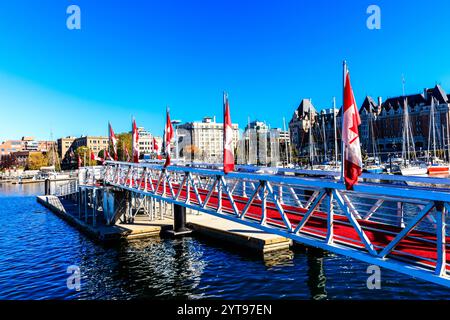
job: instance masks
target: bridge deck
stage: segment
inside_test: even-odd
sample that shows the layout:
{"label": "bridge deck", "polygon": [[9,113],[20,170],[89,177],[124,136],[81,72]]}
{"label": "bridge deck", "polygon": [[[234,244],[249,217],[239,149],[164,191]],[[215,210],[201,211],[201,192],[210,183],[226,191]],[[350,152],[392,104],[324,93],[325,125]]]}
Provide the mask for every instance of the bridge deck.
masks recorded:
{"label": "bridge deck", "polygon": [[[437,252],[436,245],[436,234],[413,230],[390,252],[390,257],[432,269],[436,267]],[[395,226],[372,221],[367,221],[359,219],[358,222],[377,251],[386,247],[402,229]],[[336,215],[334,219],[334,242],[344,244],[365,251],[366,250],[357,233],[346,217]],[[322,239],[326,238],[327,232],[327,213],[315,211],[300,232],[304,234]],[[288,229],[274,203],[267,201],[266,206],[267,211],[266,223],[282,229]],[[296,227],[308,210],[299,207],[282,204],[283,209],[288,217],[292,226]],[[246,215],[246,219],[260,221],[262,217],[262,200],[255,199],[250,206]],[[232,204],[224,192],[222,198],[222,212],[233,214]],[[233,195],[233,198],[238,209],[243,210],[249,199],[245,197]],[[216,209],[218,204],[218,192],[214,191],[205,208]],[[190,203],[199,205],[195,192],[191,188],[189,198]],[[187,201],[187,190],[184,185],[178,201]],[[206,198],[209,190],[198,189],[202,203]],[[172,187],[175,193],[179,192],[180,185],[173,182]],[[450,253],[446,253],[446,268],[449,269]],[[164,190],[161,184],[155,194],[162,195]],[[166,195],[171,193],[169,186],[166,186]],[[156,188],[158,183],[155,179],[152,186]],[[449,243],[450,237],[446,237],[447,243]]]}

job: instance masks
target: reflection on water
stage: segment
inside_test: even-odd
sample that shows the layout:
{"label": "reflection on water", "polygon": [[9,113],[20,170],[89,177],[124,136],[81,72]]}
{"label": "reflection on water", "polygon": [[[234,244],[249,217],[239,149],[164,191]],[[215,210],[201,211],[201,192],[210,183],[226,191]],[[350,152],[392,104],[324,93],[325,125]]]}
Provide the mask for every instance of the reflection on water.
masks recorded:
{"label": "reflection on water", "polygon": [[291,264],[293,264],[294,257],[294,253],[291,250],[288,249],[284,250],[265,253],[262,257],[265,265],[267,267],[273,267]]}
{"label": "reflection on water", "polygon": [[[218,299],[399,299],[403,298],[420,299],[450,299],[450,289],[418,281],[387,270],[382,269],[382,290],[372,291],[367,289],[367,264],[348,258],[305,249],[270,253],[261,257],[205,238],[189,237],[178,239],[153,239],[125,242],[118,246],[105,246],[94,243],[38,204],[32,194],[41,192],[40,186],[10,186],[0,186],[0,299]],[[67,289],[67,268],[70,264],[79,266],[82,275],[80,292]]]}
{"label": "reflection on water", "polygon": [[310,290],[312,300],[322,300],[327,298],[326,286],[326,279],[324,271],[323,264],[324,254],[322,250],[318,249],[310,249],[307,254],[308,268],[308,286]]}

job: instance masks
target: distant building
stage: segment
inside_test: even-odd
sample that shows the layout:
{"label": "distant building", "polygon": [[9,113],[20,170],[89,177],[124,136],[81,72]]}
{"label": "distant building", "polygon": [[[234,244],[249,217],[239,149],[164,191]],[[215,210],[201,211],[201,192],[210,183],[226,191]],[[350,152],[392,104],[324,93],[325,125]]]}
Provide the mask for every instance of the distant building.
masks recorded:
{"label": "distant building", "polygon": [[39,147],[39,142],[30,137],[24,137],[22,138],[24,149],[24,150],[31,151],[38,151]]}
{"label": "distant building", "polygon": [[65,159],[67,156],[67,154],[71,148],[71,147],[73,143],[76,139],[76,137],[71,137],[69,136],[65,138],[59,138],[57,141],[57,148],[59,156],[61,159]]}
{"label": "distant building", "polygon": [[75,150],[80,147],[86,147],[93,151],[93,152],[97,154],[102,150],[106,150],[108,147],[108,137],[98,136],[82,136],[84,137],[77,138],[73,141],[71,149]]}
{"label": "distant building", "polygon": [[[176,126],[179,142],[178,149],[179,147],[180,156],[189,161],[203,161],[211,163],[220,163],[223,158],[223,123],[217,123],[215,119],[216,118],[206,117],[200,122],[190,122],[182,124]],[[238,124],[232,124],[233,134],[233,148],[236,148],[239,138],[239,131]],[[175,148],[176,144],[172,146]]]}
{"label": "distant building", "polygon": [[24,149],[22,140],[9,140],[2,142],[0,145],[0,156],[9,155],[9,154],[14,152],[21,151]]}
{"label": "distant building", "polygon": [[[318,112],[312,103],[310,99],[303,99],[298,107],[295,111],[289,124],[290,135],[292,146],[298,157],[305,159],[315,158],[316,161],[332,160],[335,156],[335,145],[337,144],[339,152],[340,138],[340,117],[339,110],[334,108],[329,108]],[[336,129],[337,133],[335,135],[334,124],[336,117]]]}
{"label": "distant building", "polygon": [[152,153],[153,149],[153,135],[143,127],[138,127],[139,144],[139,148],[140,154],[148,154]]}
{"label": "distant building", "polygon": [[396,153],[401,154],[403,142],[404,104],[406,99],[410,119],[409,124],[414,141],[415,149],[418,154],[423,153],[428,150],[428,146],[433,144],[430,123],[430,116],[431,102],[434,97],[435,101],[435,127],[436,145],[437,149],[446,149],[448,146],[447,128],[449,127],[450,96],[448,96],[440,85],[436,85],[433,89],[424,89],[423,93],[401,96],[390,98],[383,102],[380,97],[376,103],[371,97],[366,97],[360,109],[361,122],[360,133],[362,146],[370,154],[374,148],[374,144],[379,153],[385,156],[390,153]]}
{"label": "distant building", "polygon": [[57,143],[54,141],[38,141],[38,151],[46,153],[50,151],[53,148],[57,149],[56,148]]}
{"label": "distant building", "polygon": [[248,124],[245,129],[239,144],[237,152],[238,160],[238,164],[245,164],[278,166],[281,164],[287,164],[287,157],[286,148],[289,144],[289,133],[278,128],[270,128],[265,122],[259,121],[253,121]]}
{"label": "distant building", "polygon": [[[449,148],[450,114],[450,97],[439,84],[433,88],[425,90],[421,93],[388,98],[384,102],[380,96],[376,100],[369,96],[365,97],[359,109],[361,123],[359,130],[361,145],[364,152],[371,157],[375,153],[385,159],[390,154],[400,156],[403,148],[404,106],[406,101],[409,114],[409,125],[414,142],[415,151],[419,156],[424,155],[433,144],[432,137],[432,128],[430,128],[430,112],[432,99],[435,99],[435,141],[437,150],[441,150],[441,155]],[[318,113],[309,99],[304,99],[294,113],[289,125],[293,147],[300,158],[307,158],[316,155],[318,160],[330,159],[334,158],[335,141],[334,126],[334,118],[336,118],[338,154],[340,152],[341,110],[333,109],[326,109]]]}

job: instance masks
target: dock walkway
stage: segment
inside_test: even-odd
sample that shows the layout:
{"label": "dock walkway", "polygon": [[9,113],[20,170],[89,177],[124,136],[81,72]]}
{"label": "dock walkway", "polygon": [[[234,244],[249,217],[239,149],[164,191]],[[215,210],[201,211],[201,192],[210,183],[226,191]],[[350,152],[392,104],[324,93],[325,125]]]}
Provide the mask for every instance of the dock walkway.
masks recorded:
{"label": "dock walkway", "polygon": [[[150,221],[146,215],[136,215],[134,223],[128,224],[119,222],[115,225],[111,226],[106,225],[100,221],[97,221],[97,226],[93,226],[91,221],[87,221],[79,218],[78,204],[70,200],[62,199],[56,196],[38,196],[37,201],[49,209],[57,215],[69,223],[96,240],[103,242],[107,242],[116,241],[122,239],[142,239],[150,237],[160,236],[165,231],[173,228],[173,220],[169,219]],[[236,223],[205,214],[188,214],[187,218],[189,226],[195,233],[217,239],[238,248],[242,248],[263,254],[280,250],[286,250],[290,248],[291,241],[283,237],[263,232],[258,229]]]}

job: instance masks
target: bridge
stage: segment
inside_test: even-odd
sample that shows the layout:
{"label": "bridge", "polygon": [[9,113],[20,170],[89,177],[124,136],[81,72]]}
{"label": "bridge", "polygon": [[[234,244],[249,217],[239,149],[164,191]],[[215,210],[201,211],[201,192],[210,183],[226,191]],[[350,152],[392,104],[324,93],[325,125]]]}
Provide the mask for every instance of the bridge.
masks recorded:
{"label": "bridge", "polygon": [[[185,209],[190,209],[249,226],[265,232],[282,236],[304,245],[318,248],[337,254],[346,256],[450,288],[448,247],[450,239],[446,231],[447,213],[450,209],[450,179],[363,174],[358,185],[348,192],[339,178],[339,173],[331,172],[284,169],[250,172],[238,167],[235,173],[224,174],[220,168],[212,165],[196,166],[184,166],[174,165],[166,168],[156,163],[134,163],[107,161],[104,166],[81,168],[77,193],[81,209],[101,206],[107,224],[114,224],[119,214],[125,220],[132,222],[136,213],[143,210],[151,217],[163,216],[162,210],[169,205],[174,207],[175,232],[184,232]],[[121,211],[114,207],[114,201],[110,201],[112,189],[127,193],[126,210]]]}

